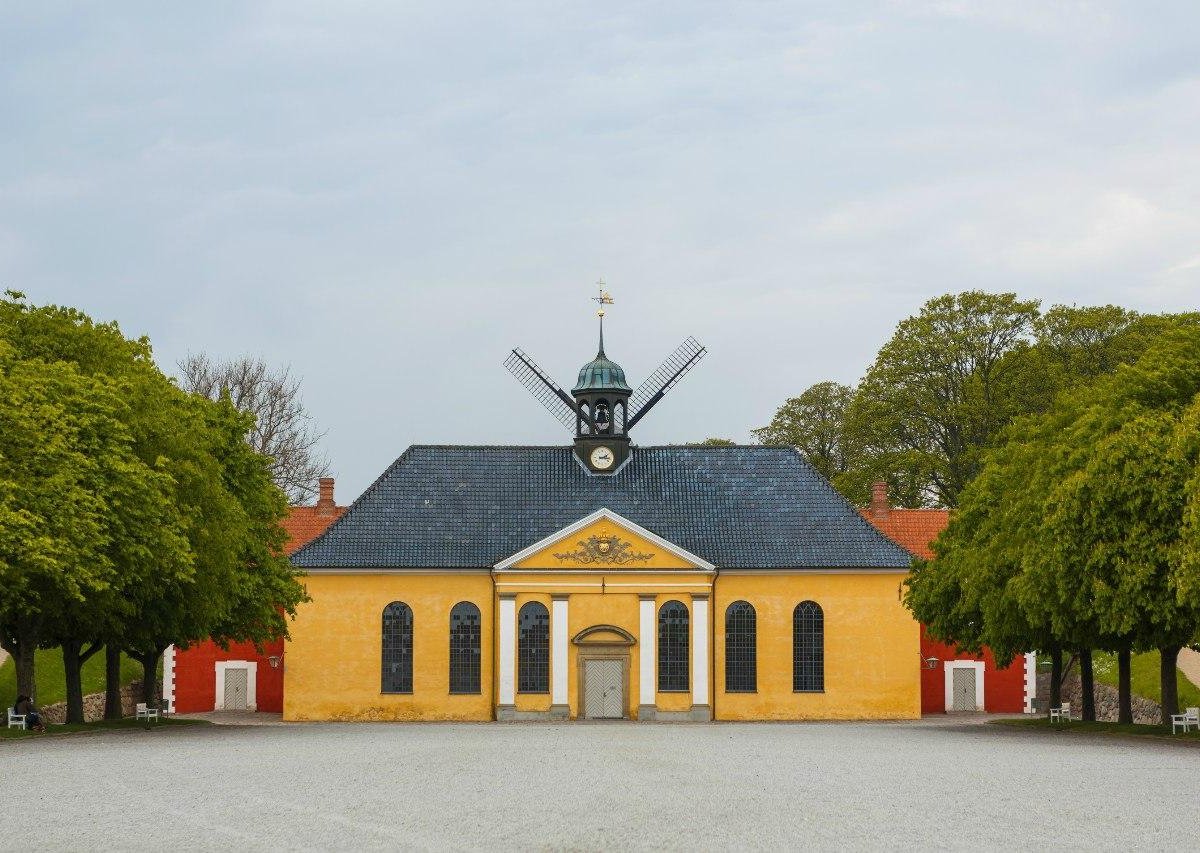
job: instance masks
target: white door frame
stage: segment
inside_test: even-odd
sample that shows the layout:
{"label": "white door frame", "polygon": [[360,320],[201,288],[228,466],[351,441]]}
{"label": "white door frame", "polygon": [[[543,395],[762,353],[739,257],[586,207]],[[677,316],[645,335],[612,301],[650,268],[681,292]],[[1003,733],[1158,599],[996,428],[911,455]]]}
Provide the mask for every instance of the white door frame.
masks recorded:
{"label": "white door frame", "polygon": [[225,672],[230,669],[247,669],[247,710],[256,711],[256,689],[257,661],[230,660],[229,661],[220,661],[215,663],[215,697],[214,710],[225,710]]}
{"label": "white door frame", "polygon": [[984,680],[985,662],[968,660],[948,660],[944,662],[945,680],[945,713],[953,712],[953,669],[975,668],[975,698],[977,711],[985,711],[984,692]]}

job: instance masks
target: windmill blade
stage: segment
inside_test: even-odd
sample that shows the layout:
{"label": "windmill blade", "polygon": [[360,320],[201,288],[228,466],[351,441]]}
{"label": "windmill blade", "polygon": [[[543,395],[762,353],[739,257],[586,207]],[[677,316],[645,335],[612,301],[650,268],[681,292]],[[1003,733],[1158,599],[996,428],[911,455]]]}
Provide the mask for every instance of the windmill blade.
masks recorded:
{"label": "windmill blade", "polygon": [[570,431],[575,432],[577,412],[574,401],[552,378],[518,347],[512,351],[504,363],[505,368],[556,418]]}
{"label": "windmill blade", "polygon": [[672,388],[691,370],[706,353],[706,349],[690,336],[636,389],[630,400],[630,407],[635,413],[629,419],[626,426],[626,432],[630,429]]}

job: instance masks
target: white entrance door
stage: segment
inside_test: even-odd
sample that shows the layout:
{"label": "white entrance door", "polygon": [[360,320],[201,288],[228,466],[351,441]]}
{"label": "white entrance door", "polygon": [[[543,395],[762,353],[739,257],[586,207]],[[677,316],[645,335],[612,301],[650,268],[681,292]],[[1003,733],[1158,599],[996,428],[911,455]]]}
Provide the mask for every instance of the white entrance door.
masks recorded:
{"label": "white entrance door", "polygon": [[248,706],[248,670],[244,668],[227,668],[224,675],[224,709],[229,710],[246,710]]}
{"label": "white entrance door", "polygon": [[584,710],[585,717],[591,719],[620,719],[624,717],[624,698],[623,694],[624,672],[624,661],[616,658],[585,658],[584,691],[585,695]]}
{"label": "white entrance door", "polygon": [[952,711],[974,711],[978,710],[976,703],[976,671],[974,667],[957,667],[952,670],[953,685],[952,683],[953,696]]}

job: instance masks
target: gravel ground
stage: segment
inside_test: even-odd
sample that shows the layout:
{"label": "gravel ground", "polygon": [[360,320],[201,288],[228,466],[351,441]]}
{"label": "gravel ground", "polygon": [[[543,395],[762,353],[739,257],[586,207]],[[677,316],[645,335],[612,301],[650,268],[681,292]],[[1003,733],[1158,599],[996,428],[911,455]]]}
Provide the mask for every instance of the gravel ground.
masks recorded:
{"label": "gravel ground", "polygon": [[[1150,848],[1164,850],[1200,848],[1200,826],[1196,819],[1200,750],[1181,744],[1038,733],[948,720],[937,724],[484,724],[438,725],[308,724],[268,727],[194,727],[0,742],[0,766],[9,785],[0,825],[0,849],[142,849],[225,850],[392,848],[580,849],[913,848]],[[23,795],[14,780],[32,780]]]}

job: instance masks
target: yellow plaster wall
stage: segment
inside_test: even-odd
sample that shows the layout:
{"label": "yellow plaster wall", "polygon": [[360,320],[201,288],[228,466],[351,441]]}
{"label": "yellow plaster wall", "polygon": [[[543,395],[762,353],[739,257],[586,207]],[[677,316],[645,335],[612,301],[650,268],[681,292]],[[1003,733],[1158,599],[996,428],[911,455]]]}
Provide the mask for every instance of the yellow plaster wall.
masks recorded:
{"label": "yellow plaster wall", "polygon": [[[469,573],[419,574],[309,575],[303,580],[313,601],[299,607],[285,659],[284,720],[493,720],[493,583],[488,573]],[[481,693],[475,696],[449,693],[449,620],[451,608],[460,601],[472,601],[481,611]],[[385,694],[381,692],[382,611],[392,601],[402,601],[413,609],[413,694]]]}
{"label": "yellow plaster wall", "polygon": [[[573,534],[566,536],[514,565],[515,569],[602,569],[606,571],[639,571],[663,569],[686,569],[695,567],[664,548],[642,537],[611,521],[601,519]],[[604,537],[617,534],[621,541],[630,544],[630,553],[653,555],[647,560],[641,560],[618,565],[610,564],[586,563],[577,559],[560,559],[554,555],[576,553],[582,550],[581,543],[593,535]]]}
{"label": "yellow plaster wall", "polygon": [[[717,579],[713,601],[715,718],[722,720],[920,718],[919,625],[897,597],[903,573],[889,574],[822,574],[722,575]],[[794,693],[792,689],[792,615],[794,606],[804,600],[813,600],[823,608],[825,631],[825,689],[823,693]],[[724,628],[726,607],[740,599],[755,606],[757,625],[757,692],[752,694],[724,692]]]}

